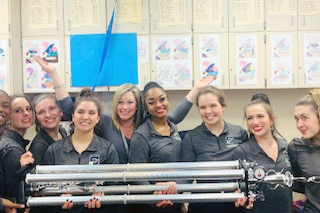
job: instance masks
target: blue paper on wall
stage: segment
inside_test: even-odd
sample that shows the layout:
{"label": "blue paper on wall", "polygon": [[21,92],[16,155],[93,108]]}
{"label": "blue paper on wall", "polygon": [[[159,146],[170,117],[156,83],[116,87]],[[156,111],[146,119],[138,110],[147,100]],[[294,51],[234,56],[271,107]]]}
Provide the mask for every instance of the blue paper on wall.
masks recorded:
{"label": "blue paper on wall", "polygon": [[[99,78],[97,82],[97,86],[118,86],[124,83],[138,84],[138,67],[137,44],[137,38],[136,34],[112,34],[107,55],[106,56]],[[106,34],[87,34],[85,35],[74,35],[70,36],[71,60],[72,86],[93,86],[98,76],[100,63],[101,65],[102,56]]]}

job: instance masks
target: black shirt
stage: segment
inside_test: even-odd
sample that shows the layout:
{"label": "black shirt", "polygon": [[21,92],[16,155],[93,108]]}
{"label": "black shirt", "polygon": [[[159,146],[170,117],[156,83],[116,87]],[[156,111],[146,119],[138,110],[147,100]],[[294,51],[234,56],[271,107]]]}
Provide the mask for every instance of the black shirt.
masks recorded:
{"label": "black shirt", "polygon": [[[268,171],[273,170],[276,172],[280,172],[291,171],[291,166],[288,155],[287,150],[287,142],[282,139],[277,139],[278,149],[278,156],[276,162],[267,155],[261,148],[258,144],[254,136],[250,136],[252,137],[246,142],[241,144],[233,150],[233,160],[239,159],[243,159],[258,163],[258,165],[262,166]],[[260,190],[263,190],[263,194],[265,198],[265,202],[259,199],[255,201],[252,210],[245,210],[249,212],[260,213],[293,213],[293,207],[292,192],[290,188],[286,186],[273,189],[272,185],[262,184]]]}
{"label": "black shirt", "polygon": [[[311,140],[307,140],[296,138],[288,145],[288,151],[294,175],[298,177],[300,176],[308,178],[312,176],[320,176],[320,145],[314,145]],[[304,187],[300,190],[296,190],[299,192],[304,192],[307,198],[307,201],[304,208],[304,213],[320,213],[320,185],[315,183],[307,183],[301,186]]]}
{"label": "black shirt", "polygon": [[[129,159],[130,163],[157,163],[172,162],[176,162],[181,160],[181,139],[178,132],[177,128],[174,123],[167,119],[167,121],[170,127],[170,136],[165,136],[158,133],[154,128],[152,124],[150,119],[147,119],[134,133],[131,138],[129,154]],[[181,212],[181,204],[174,204],[173,206],[169,206],[164,208],[158,208],[154,206],[150,205],[142,205],[138,207],[133,211],[138,212]],[[149,183],[143,182],[144,185]]]}
{"label": "black shirt", "polygon": [[[210,132],[204,123],[203,123],[194,129],[188,132],[185,136],[182,143],[182,161],[192,162],[207,161],[216,161],[220,159],[215,156],[223,151],[236,147],[239,144],[248,140],[248,134],[242,127],[224,122],[224,128],[221,134],[218,137]],[[243,212],[243,208],[236,208],[233,203],[221,203],[190,203],[189,208],[191,213],[211,212],[228,213]]]}
{"label": "black shirt", "polygon": [[[44,129],[40,128],[40,129],[37,134],[33,140],[29,149],[29,150],[32,154],[34,159],[35,159],[35,163],[33,164],[42,164],[45,152],[46,152],[47,148],[55,142],[50,136]],[[65,129],[61,126],[59,126],[59,132],[63,138],[67,137],[67,134]]]}
{"label": "black shirt", "polygon": [[221,134],[217,136],[211,133],[207,128],[204,123],[203,123],[194,129],[188,132],[185,136],[182,143],[182,161],[192,162],[207,161],[216,161],[214,155],[219,152],[236,147],[239,144],[248,140],[248,135],[246,131],[242,127],[224,122],[224,128]]}
{"label": "black shirt", "polygon": [[80,165],[88,164],[93,161],[90,161],[93,157],[98,159],[99,164],[115,164],[119,163],[117,152],[112,143],[94,134],[92,141],[86,150],[79,154],[75,149],[73,145],[71,139],[71,135],[57,142],[52,144],[47,150],[45,154],[44,160],[44,164],[55,165],[73,165],[82,164]]}
{"label": "black shirt", "polygon": [[16,175],[16,171],[20,168],[20,158],[23,153],[25,153],[25,148],[29,141],[24,139],[21,135],[14,131],[6,129],[4,132],[0,141],[0,196],[2,197],[13,198],[17,199],[19,194],[19,189],[18,185],[19,179],[18,175]]}

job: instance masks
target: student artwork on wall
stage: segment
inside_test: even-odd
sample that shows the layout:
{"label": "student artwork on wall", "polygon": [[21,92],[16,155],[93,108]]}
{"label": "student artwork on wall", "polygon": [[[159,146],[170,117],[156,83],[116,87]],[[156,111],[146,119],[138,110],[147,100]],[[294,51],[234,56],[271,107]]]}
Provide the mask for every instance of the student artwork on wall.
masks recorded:
{"label": "student artwork on wall", "polygon": [[248,34],[244,35],[237,35],[236,40],[236,50],[237,72],[236,84],[241,85],[257,84],[258,75],[257,64],[258,53],[257,44],[257,36],[253,34]]}
{"label": "student artwork on wall", "polygon": [[103,51],[105,47],[105,42],[106,34],[87,34],[83,35],[74,35],[70,37],[71,59],[72,87],[92,86],[96,85],[97,86],[117,86],[126,83],[138,84],[138,59],[137,38],[136,34],[112,34],[107,54],[103,63],[102,68],[100,72],[100,66],[102,59]]}
{"label": "student artwork on wall", "polygon": [[271,35],[271,46],[270,44],[271,52],[271,69],[272,76],[271,81],[273,85],[292,85],[293,83],[292,57],[292,36],[288,34],[273,34],[275,35]]}
{"label": "student artwork on wall", "polygon": [[45,72],[41,68],[35,60],[35,56],[39,56],[45,61],[52,64],[59,71],[60,51],[60,40],[23,40],[23,66],[24,88],[24,92],[39,92],[52,91],[53,83],[51,77]]}
{"label": "student artwork on wall", "polygon": [[145,36],[138,36],[137,39],[138,56],[139,63],[149,63],[149,38]]}
{"label": "student artwork on wall", "polygon": [[0,40],[0,89],[8,91],[7,84],[7,77],[8,69],[7,67],[8,63],[7,46],[7,40]]}
{"label": "student artwork on wall", "polygon": [[157,82],[162,86],[166,88],[182,87],[187,88],[192,87],[192,54],[191,35],[186,37],[159,37],[153,38],[153,62],[155,63],[157,75]]}
{"label": "student artwork on wall", "polygon": [[215,34],[204,34],[199,36],[199,42],[200,64],[200,78],[202,78],[208,76],[214,76],[214,80],[211,84],[213,85],[220,86],[222,82],[221,81],[220,60],[220,39],[219,35]]}
{"label": "student artwork on wall", "polygon": [[316,33],[310,34],[312,33],[307,33],[305,34],[304,35],[304,61],[306,80],[306,84],[319,84],[320,82],[320,33]]}
{"label": "student artwork on wall", "polygon": [[7,40],[0,40],[0,64],[4,65],[5,64],[7,63]]}
{"label": "student artwork on wall", "polygon": [[7,78],[7,72],[8,74],[7,66],[2,64],[0,64],[0,89],[7,91],[8,91]]}

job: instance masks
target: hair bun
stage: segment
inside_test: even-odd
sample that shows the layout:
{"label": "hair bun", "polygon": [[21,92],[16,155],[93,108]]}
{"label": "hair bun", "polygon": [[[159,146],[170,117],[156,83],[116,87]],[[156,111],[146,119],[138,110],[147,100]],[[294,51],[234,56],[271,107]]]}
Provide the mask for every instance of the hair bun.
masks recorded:
{"label": "hair bun", "polygon": [[93,97],[94,95],[91,89],[89,88],[84,88],[80,91],[79,96],[82,97]]}
{"label": "hair bun", "polygon": [[145,86],[143,90],[143,93],[146,94],[150,89],[154,88],[158,88],[162,90],[164,90],[163,87],[162,87],[156,82],[148,82]]}
{"label": "hair bun", "polygon": [[270,105],[271,105],[269,98],[266,94],[262,93],[257,93],[253,95],[251,99],[251,101],[259,101],[264,102]]}

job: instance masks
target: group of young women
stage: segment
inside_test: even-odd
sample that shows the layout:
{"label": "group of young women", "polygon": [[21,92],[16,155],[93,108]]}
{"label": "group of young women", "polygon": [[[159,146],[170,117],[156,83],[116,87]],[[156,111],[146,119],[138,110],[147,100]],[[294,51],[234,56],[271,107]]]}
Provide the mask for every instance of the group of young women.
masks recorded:
{"label": "group of young women", "polygon": [[[114,94],[112,116],[101,114],[101,107],[89,89],[83,90],[74,104],[59,77],[55,68],[38,57],[37,61],[45,71],[52,76],[56,95],[44,94],[35,97],[32,104],[23,96],[10,97],[4,92],[0,92],[0,128],[2,136],[0,142],[0,196],[12,199],[18,197],[18,176],[16,172],[20,167],[29,164],[67,164],[65,165],[98,163],[90,161],[94,155],[100,164],[124,163],[152,163],[190,161],[206,161],[244,159],[256,162],[268,169],[279,171],[292,171],[295,176],[310,177],[320,175],[320,120],[319,116],[320,106],[320,90],[312,90],[310,94],[297,103],[295,110],[296,125],[302,135],[302,139],[295,139],[288,145],[275,128],[275,119],[269,99],[265,94],[256,94],[245,108],[244,112],[249,134],[241,127],[224,121],[223,116],[226,106],[226,101],[223,92],[209,85],[213,79],[209,77],[198,81],[186,97],[173,112],[169,114],[169,98],[163,88],[155,82],[147,83],[142,94],[135,85],[123,84]],[[194,203],[189,205],[189,212],[259,212],[293,212],[291,188],[285,187],[271,189],[269,185],[262,185],[265,202],[257,201],[245,208],[239,207],[245,205],[246,199],[238,200],[235,204],[225,203]],[[102,209],[98,198],[104,194],[95,194],[96,199],[88,201],[81,207],[73,207],[72,202],[66,202],[61,208],[85,213],[92,208],[100,208],[101,212],[186,212],[184,205],[175,204],[170,201],[162,201],[154,205],[133,205],[128,208],[107,206]],[[314,182],[297,185],[293,189],[306,194],[307,198],[304,213],[320,212],[320,185]],[[193,103],[197,104],[203,123],[189,132],[181,139],[176,125],[186,116]],[[32,124],[34,111],[37,133],[27,153],[24,147],[30,142],[22,138],[26,131]],[[73,121],[74,127],[71,135],[67,136],[66,132],[59,124],[62,116]],[[153,192],[159,194],[177,193],[176,182],[167,182],[168,190]],[[3,204],[7,205],[7,199]]]}

